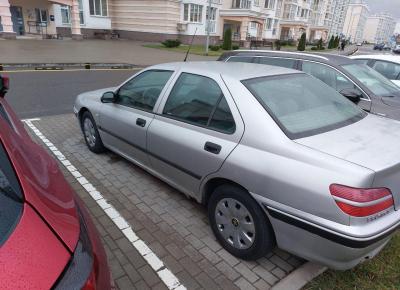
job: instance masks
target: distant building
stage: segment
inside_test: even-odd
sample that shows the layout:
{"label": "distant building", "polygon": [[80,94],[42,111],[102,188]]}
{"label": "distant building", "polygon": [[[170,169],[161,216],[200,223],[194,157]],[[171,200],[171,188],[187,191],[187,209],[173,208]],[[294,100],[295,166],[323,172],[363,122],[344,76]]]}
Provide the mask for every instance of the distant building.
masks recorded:
{"label": "distant building", "polygon": [[350,0],[327,0],[327,5],[325,17],[325,26],[328,27],[329,33],[329,37],[339,35],[342,33],[345,20],[347,13],[348,6],[350,2]]}
{"label": "distant building", "polygon": [[391,15],[387,14],[375,14],[377,15],[372,15],[368,17],[364,30],[363,40],[367,41],[371,43],[377,43],[388,42],[391,36],[393,36],[396,24],[395,20]]}
{"label": "distant building", "polygon": [[394,33],[396,34],[400,34],[400,22],[399,20],[396,24]]}
{"label": "distant building", "polygon": [[348,6],[347,10],[344,24],[342,32],[345,36],[349,40],[354,43],[358,43],[363,41],[363,36],[365,27],[369,14],[369,8],[366,4],[364,0],[353,0]]}

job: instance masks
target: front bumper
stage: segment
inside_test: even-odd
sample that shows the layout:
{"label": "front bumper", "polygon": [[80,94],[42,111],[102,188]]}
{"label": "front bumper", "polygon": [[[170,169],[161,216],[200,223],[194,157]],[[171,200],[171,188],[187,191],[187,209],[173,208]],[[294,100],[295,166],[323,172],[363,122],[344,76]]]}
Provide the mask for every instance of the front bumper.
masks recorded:
{"label": "front bumper", "polygon": [[78,110],[75,105],[73,108],[73,111],[76,117],[78,117],[78,113],[80,112]]}
{"label": "front bumper", "polygon": [[339,234],[294,217],[290,215],[270,207],[264,206],[267,213],[274,228],[278,246],[287,251],[309,260],[326,265],[330,268],[338,270],[346,270],[352,268],[365,260],[373,258],[387,243],[399,226],[393,227],[379,235],[369,238],[357,239]]}

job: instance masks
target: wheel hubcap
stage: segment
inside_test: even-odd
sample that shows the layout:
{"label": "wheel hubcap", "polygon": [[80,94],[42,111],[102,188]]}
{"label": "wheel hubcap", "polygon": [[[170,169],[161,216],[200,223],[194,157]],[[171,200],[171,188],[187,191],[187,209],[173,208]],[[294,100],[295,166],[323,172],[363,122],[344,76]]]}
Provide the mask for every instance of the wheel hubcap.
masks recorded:
{"label": "wheel hubcap", "polygon": [[95,130],[94,126],[92,122],[89,118],[86,118],[84,121],[84,131],[85,137],[90,147],[94,147],[96,142],[96,137]]}
{"label": "wheel hubcap", "polygon": [[256,235],[254,222],[253,218],[247,208],[240,202],[232,198],[225,198],[218,202],[215,211],[215,217],[218,229],[222,237],[232,246],[237,249],[248,249],[253,245]]}

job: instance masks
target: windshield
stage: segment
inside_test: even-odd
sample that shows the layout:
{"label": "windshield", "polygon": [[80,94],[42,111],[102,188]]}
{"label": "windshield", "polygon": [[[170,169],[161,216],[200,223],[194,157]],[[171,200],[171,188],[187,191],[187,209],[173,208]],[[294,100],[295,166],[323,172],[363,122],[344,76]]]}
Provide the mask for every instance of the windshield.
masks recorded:
{"label": "windshield", "polygon": [[6,241],[15,228],[19,220],[23,210],[23,198],[21,190],[12,167],[5,152],[4,147],[0,144],[0,246]]}
{"label": "windshield", "polygon": [[397,95],[400,91],[398,87],[385,77],[379,73],[372,69],[366,65],[362,64],[350,64],[346,65],[342,65],[343,68],[354,77],[360,81],[370,90],[376,95],[381,97]]}
{"label": "windshield", "polygon": [[275,120],[289,138],[296,139],[318,134],[339,128],[354,123],[366,116],[365,112],[323,82],[305,74],[293,74],[270,77],[263,77],[246,80],[242,82],[264,107]]}

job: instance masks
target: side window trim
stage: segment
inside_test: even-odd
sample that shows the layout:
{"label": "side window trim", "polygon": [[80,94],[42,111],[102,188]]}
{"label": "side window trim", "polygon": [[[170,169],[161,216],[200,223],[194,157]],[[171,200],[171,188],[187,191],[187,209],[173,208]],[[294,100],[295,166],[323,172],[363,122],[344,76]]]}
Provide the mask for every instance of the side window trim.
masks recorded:
{"label": "side window trim", "polygon": [[149,72],[170,72],[172,73],[169,79],[164,86],[158,97],[156,102],[152,110],[145,110],[145,109],[132,106],[122,105],[124,104],[115,103],[116,105],[126,107],[145,112],[155,114],[159,106],[159,103],[168,88],[175,76],[176,72],[177,71],[165,69],[150,69],[143,71],[139,72],[124,82],[114,91],[118,98],[118,96],[120,91],[122,87],[131,81],[138,77],[144,73]]}
{"label": "side window trim", "polygon": [[318,64],[326,66],[333,69],[341,75],[348,80],[362,92],[364,96],[368,97],[367,98],[363,97],[361,98],[362,100],[371,102],[371,100],[367,93],[361,88],[350,78],[345,74],[336,68],[328,64],[322,63],[316,61],[306,60],[301,60],[301,63],[300,70],[302,70],[302,66],[304,62],[309,62]]}
{"label": "side window trim", "polygon": [[257,62],[254,62],[260,64],[260,59],[263,58],[278,59],[289,60],[293,60],[294,62],[294,64],[292,68],[290,69],[294,69],[298,70],[299,64],[299,60],[295,58],[290,57],[274,56],[267,56],[257,55],[259,56],[255,56],[255,60],[256,58]]}
{"label": "side window trim", "polygon": [[[176,121],[194,126],[221,133],[227,135],[235,135],[237,128],[237,124],[231,107],[228,102],[228,105],[235,125],[235,129],[233,132],[229,133],[225,131],[216,129],[209,126],[212,120],[219,105],[224,98],[226,101],[226,97],[221,86],[214,78],[199,74],[191,72],[185,71],[178,71],[175,76],[172,77],[173,81],[172,85],[170,90],[166,91],[160,104],[157,110],[154,114],[158,116],[163,117],[168,119],[172,119]],[[206,125],[203,125],[178,118],[172,115],[164,114],[165,106],[177,82],[182,74],[190,74],[208,78],[215,82],[221,90],[221,95],[216,103],[213,108]]]}

